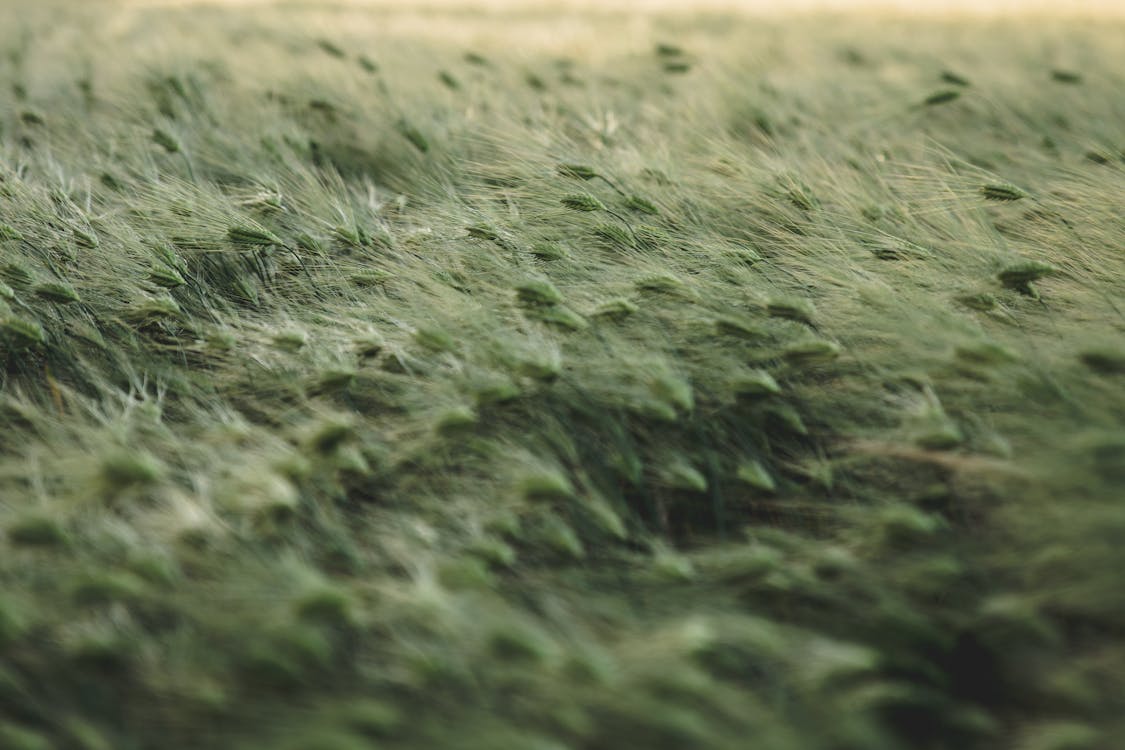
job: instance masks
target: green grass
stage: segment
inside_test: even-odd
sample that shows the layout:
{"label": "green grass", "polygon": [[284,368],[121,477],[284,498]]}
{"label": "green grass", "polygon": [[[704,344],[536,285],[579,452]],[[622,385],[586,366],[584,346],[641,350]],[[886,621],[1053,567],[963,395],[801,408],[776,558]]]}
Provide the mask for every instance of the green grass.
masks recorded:
{"label": "green grass", "polygon": [[1125,746],[1125,302],[1125,114],[1119,25],[650,16],[630,27],[612,13],[590,13],[556,33],[551,16],[527,11],[500,18],[291,5],[285,9],[125,8],[106,5],[13,10],[0,28],[0,740],[2,748],[450,748],[1107,749]]}

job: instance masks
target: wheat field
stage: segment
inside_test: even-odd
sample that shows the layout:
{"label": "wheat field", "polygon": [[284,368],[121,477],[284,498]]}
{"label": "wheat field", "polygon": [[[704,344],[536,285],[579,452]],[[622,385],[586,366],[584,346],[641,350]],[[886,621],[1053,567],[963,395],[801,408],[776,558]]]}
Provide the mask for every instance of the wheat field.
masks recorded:
{"label": "wheat field", "polygon": [[0,39],[0,747],[6,750],[212,749],[699,750],[1113,750],[1125,742],[1125,25],[1094,2],[1065,17],[995,13],[763,12],[761,5],[607,5],[340,3],[2,2]]}

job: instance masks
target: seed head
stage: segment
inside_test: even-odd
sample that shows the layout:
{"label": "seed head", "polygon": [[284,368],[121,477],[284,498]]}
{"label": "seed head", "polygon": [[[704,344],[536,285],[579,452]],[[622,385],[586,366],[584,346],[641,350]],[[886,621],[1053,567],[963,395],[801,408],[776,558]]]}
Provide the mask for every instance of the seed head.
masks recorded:
{"label": "seed head", "polygon": [[584,508],[593,522],[601,529],[617,539],[624,539],[628,537],[628,531],[620,515],[605,500],[597,499],[584,503]]}
{"label": "seed head", "polygon": [[706,492],[708,485],[706,477],[696,468],[683,460],[677,460],[665,466],[661,473],[661,479],[665,485],[675,489],[699,493]]}
{"label": "seed head", "polygon": [[569,479],[561,473],[554,471],[547,470],[530,474],[522,478],[519,486],[522,495],[529,501],[566,501],[575,498],[575,491]]}
{"label": "seed head", "polygon": [[588,166],[577,164],[561,163],[556,166],[556,170],[561,176],[588,181],[597,178],[599,175],[594,169]]}
{"label": "seed head", "polygon": [[561,203],[568,208],[578,211],[590,212],[606,210],[605,205],[597,198],[589,194],[572,194],[562,197]]}
{"label": "seed head", "polygon": [[442,330],[434,328],[421,328],[416,331],[414,336],[415,341],[427,349],[438,352],[451,351],[456,348],[456,343],[452,336]]}
{"label": "seed head", "polygon": [[964,435],[956,424],[947,419],[941,421],[937,424],[916,434],[914,438],[915,445],[928,450],[949,450],[955,448],[964,441]]}
{"label": "seed head", "polygon": [[957,297],[956,301],[968,308],[979,311],[986,312],[995,309],[997,305],[997,300],[993,294],[985,292],[981,292],[962,295]]}
{"label": "seed head", "polygon": [[337,419],[329,419],[315,427],[311,435],[310,444],[315,451],[323,455],[332,454],[355,435],[355,430],[353,425],[350,421]]}
{"label": "seed head", "polygon": [[964,77],[952,71],[947,70],[942,72],[941,77],[941,81],[957,86],[966,87],[970,85],[970,81]]}
{"label": "seed head", "polygon": [[12,262],[0,267],[0,276],[3,276],[9,283],[18,288],[26,288],[34,281],[35,277],[33,272],[24,265],[18,262]]}
{"label": "seed head", "polygon": [[283,241],[273,233],[263,228],[248,226],[235,226],[228,230],[227,237],[233,244],[247,246],[258,246],[263,247],[284,245]]}
{"label": "seed head", "polygon": [[741,396],[748,396],[753,397],[775,395],[781,393],[781,388],[773,377],[767,372],[763,370],[755,370],[736,378],[732,385],[735,393]]}
{"label": "seed head", "polygon": [[580,331],[589,325],[582,316],[564,305],[556,305],[533,308],[529,311],[532,317],[544,323],[570,331]]}
{"label": "seed head", "polygon": [[517,371],[524,376],[545,382],[553,382],[561,375],[561,364],[557,358],[547,357],[522,359],[517,365]]}
{"label": "seed head", "polygon": [[639,310],[638,306],[629,300],[624,298],[619,298],[605,301],[597,307],[591,315],[593,317],[602,317],[610,319],[621,319],[633,314]]}
{"label": "seed head", "polygon": [[658,214],[659,210],[656,205],[647,199],[636,195],[631,195],[625,202],[627,208],[637,212],[652,215]]}
{"label": "seed head", "polygon": [[498,377],[476,383],[473,387],[474,395],[478,404],[485,405],[508,402],[520,396],[522,392],[520,388],[507,377]]}
{"label": "seed head", "polygon": [[693,389],[689,381],[670,375],[661,375],[653,378],[648,385],[654,396],[684,412],[691,412],[694,407]]}
{"label": "seed head", "polygon": [[42,327],[39,323],[12,316],[0,319],[0,333],[17,348],[27,348],[45,343],[46,338]]}
{"label": "seed head", "polygon": [[75,227],[72,231],[75,241],[79,246],[94,250],[100,246],[100,242],[96,234]]}
{"label": "seed head", "polygon": [[7,527],[7,537],[14,544],[23,546],[48,547],[66,545],[68,538],[65,529],[54,519],[48,516],[36,514],[25,516],[17,520]]}
{"label": "seed head", "polygon": [[335,227],[332,231],[333,237],[346,246],[354,248],[361,248],[365,243],[365,232],[361,229],[342,225]]}
{"label": "seed head", "polygon": [[280,332],[273,337],[272,341],[273,345],[279,349],[293,353],[298,351],[306,345],[308,336],[303,330],[291,329]]}
{"label": "seed head", "polygon": [[768,332],[764,329],[747,320],[741,318],[726,316],[715,320],[714,324],[717,335],[730,336],[750,340],[759,340],[765,337]]}
{"label": "seed head", "polygon": [[1100,374],[1107,375],[1125,375],[1125,350],[1098,349],[1086,351],[1080,354],[1079,359],[1088,368]]}
{"label": "seed head", "polygon": [[996,366],[1020,361],[1018,355],[1002,345],[988,341],[978,341],[961,345],[955,348],[954,354],[957,359],[967,364],[982,366]]}
{"label": "seed head", "polygon": [[980,194],[987,200],[1006,202],[1014,201],[1026,198],[1028,194],[1017,186],[1007,183],[995,183],[982,186],[979,190]]}
{"label": "seed head", "polygon": [[1051,78],[1057,82],[1069,84],[1079,84],[1083,80],[1082,75],[1074,71],[1059,69],[1051,70]]}
{"label": "seed head", "polygon": [[157,285],[169,289],[178,287],[186,283],[182,275],[176,270],[167,266],[155,266],[149,272],[148,279]]}
{"label": "seed head", "polygon": [[405,121],[400,121],[398,125],[398,129],[401,135],[417,149],[420,153],[427,153],[430,148],[430,143],[423,133],[417,128],[411,124]]}
{"label": "seed head", "polygon": [[923,105],[928,106],[934,106],[950,102],[960,98],[961,92],[954,89],[946,89],[934,93],[930,95],[923,100]]}
{"label": "seed head", "polygon": [[109,172],[101,173],[99,180],[105,187],[116,192],[120,192],[124,189],[124,185],[119,179]]}
{"label": "seed head", "polygon": [[[638,226],[634,231],[636,238],[636,243],[642,248],[654,250],[669,246],[673,243],[674,239],[669,233],[658,227],[646,224]],[[632,246],[631,242],[625,246]]]}
{"label": "seed head", "polygon": [[767,411],[768,418],[773,424],[796,435],[807,436],[809,431],[802,418],[795,408],[789,403],[774,403]]}
{"label": "seed head", "polygon": [[566,258],[567,254],[564,248],[558,244],[552,243],[539,243],[532,246],[530,252],[541,260],[548,261],[558,260]]}
{"label": "seed head", "polygon": [[179,317],[182,312],[177,302],[169,296],[144,297],[125,312],[125,317],[131,322],[141,327],[154,324],[167,319]]}
{"label": "seed head", "polygon": [[344,368],[327,370],[319,374],[311,389],[314,394],[322,394],[342,392],[347,390],[355,380],[357,374],[355,370]]}
{"label": "seed head", "polygon": [[497,242],[500,237],[496,229],[488,225],[481,224],[479,225],[473,225],[466,227],[466,231],[474,238]]}
{"label": "seed head", "polygon": [[554,305],[562,302],[563,298],[560,292],[551,282],[543,280],[530,280],[516,287],[517,295],[520,302],[526,305]]}
{"label": "seed head", "polygon": [[627,230],[617,224],[605,223],[600,223],[593,228],[594,235],[605,244],[611,247],[626,248],[630,248],[634,245],[632,237]]}
{"label": "seed head", "polygon": [[540,535],[544,542],[556,551],[577,559],[585,556],[585,549],[581,541],[570,525],[556,514],[550,513],[543,522]]}
{"label": "seed head", "polygon": [[787,191],[786,196],[792,204],[803,211],[811,211],[815,209],[818,203],[816,197],[806,188],[798,186],[792,188]]}
{"label": "seed head", "polygon": [[772,492],[776,490],[776,482],[764,466],[757,459],[745,462],[740,465],[737,471],[737,478],[744,483],[754,488],[768,492]]}
{"label": "seed head", "polygon": [[345,626],[353,624],[355,617],[353,597],[342,587],[320,582],[308,586],[293,603],[295,615],[304,620],[332,625]]}
{"label": "seed head", "polygon": [[317,46],[323,51],[333,57],[340,59],[347,57],[345,51],[331,41],[326,39],[319,39],[317,42]]}
{"label": "seed head", "polygon": [[179,141],[173,135],[162,129],[156,127],[152,134],[152,139],[155,143],[163,148],[169,153],[177,153],[182,149]]}
{"label": "seed head", "polygon": [[678,46],[666,43],[661,43],[656,45],[655,50],[655,54],[659,57],[671,58],[683,56],[684,54],[684,50]]}
{"label": "seed head", "polygon": [[460,82],[450,73],[444,70],[439,72],[438,76],[440,81],[448,88],[451,90],[459,90],[461,87]]}
{"label": "seed head", "polygon": [[74,289],[68,285],[60,283],[50,282],[46,282],[38,285],[34,288],[34,293],[38,296],[44,299],[57,304],[67,304],[79,302],[80,298]]}
{"label": "seed head", "polygon": [[350,277],[351,282],[357,286],[364,288],[382,286],[395,275],[387,271],[379,269],[373,269],[352,274]]}
{"label": "seed head", "polygon": [[840,347],[831,341],[815,339],[805,341],[794,343],[785,349],[782,353],[782,358],[791,365],[797,367],[804,367],[825,364],[834,360],[840,355]]}
{"label": "seed head", "polygon": [[459,406],[442,413],[436,423],[436,432],[447,437],[461,434],[469,430],[476,425],[479,420],[477,412],[469,406]]}
{"label": "seed head", "polygon": [[101,469],[101,476],[107,490],[114,492],[133,486],[149,485],[158,481],[163,477],[164,471],[160,463],[152,456],[144,452],[128,451],[119,451],[103,458]]}
{"label": "seed head", "polygon": [[1027,261],[1008,266],[998,273],[997,277],[1003,286],[1029,296],[1036,296],[1031,283],[1039,279],[1057,272],[1054,266],[1036,261]]}
{"label": "seed head", "polygon": [[670,273],[665,272],[651,275],[638,280],[635,285],[639,290],[652,292],[665,293],[669,293],[680,292],[686,290],[686,285],[681,279]]}
{"label": "seed head", "polygon": [[766,309],[768,314],[772,317],[783,318],[811,325],[815,314],[812,304],[805,301],[799,300],[775,299],[768,303]]}

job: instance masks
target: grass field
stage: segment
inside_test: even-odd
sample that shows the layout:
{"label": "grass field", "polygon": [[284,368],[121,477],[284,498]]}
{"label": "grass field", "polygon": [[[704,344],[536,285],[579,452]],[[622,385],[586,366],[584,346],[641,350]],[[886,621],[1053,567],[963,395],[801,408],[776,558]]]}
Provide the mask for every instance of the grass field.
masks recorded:
{"label": "grass field", "polygon": [[1125,26],[1114,20],[972,20],[599,11],[554,16],[531,7],[505,13],[291,3],[275,7],[4,2],[0,27],[0,749],[37,750],[449,748],[455,750],[912,750],[916,749],[1113,750],[1125,742]]}

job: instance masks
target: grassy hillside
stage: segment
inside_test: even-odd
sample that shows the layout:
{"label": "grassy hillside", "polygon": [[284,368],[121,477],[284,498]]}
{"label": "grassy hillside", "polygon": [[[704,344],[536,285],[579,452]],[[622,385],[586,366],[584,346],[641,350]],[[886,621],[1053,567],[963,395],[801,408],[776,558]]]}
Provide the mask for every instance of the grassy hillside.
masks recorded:
{"label": "grassy hillside", "polygon": [[1125,747],[1125,28],[1115,24],[665,17],[437,14],[292,5],[270,10],[70,4],[55,8],[3,1],[0,40],[0,746],[11,750],[184,748],[578,750],[993,748],[1079,750]]}

